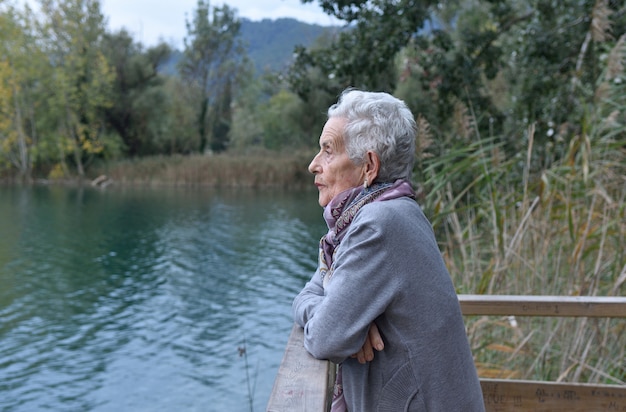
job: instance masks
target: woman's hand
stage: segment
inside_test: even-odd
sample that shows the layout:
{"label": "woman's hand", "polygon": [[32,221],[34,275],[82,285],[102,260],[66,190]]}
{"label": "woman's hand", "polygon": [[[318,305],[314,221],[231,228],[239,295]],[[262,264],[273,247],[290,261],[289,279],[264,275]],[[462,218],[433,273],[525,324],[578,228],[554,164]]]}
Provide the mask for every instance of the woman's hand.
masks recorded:
{"label": "woman's hand", "polygon": [[362,347],[359,351],[351,356],[353,358],[357,358],[359,363],[364,364],[374,359],[374,349],[381,352],[384,348],[384,343],[376,325],[374,322],[372,322],[368,331],[368,334]]}

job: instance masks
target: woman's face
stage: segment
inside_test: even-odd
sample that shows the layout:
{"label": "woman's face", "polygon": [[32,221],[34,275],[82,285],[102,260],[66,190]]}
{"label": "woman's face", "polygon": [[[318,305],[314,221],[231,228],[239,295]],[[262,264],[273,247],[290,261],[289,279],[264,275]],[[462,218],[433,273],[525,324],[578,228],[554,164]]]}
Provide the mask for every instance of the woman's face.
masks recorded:
{"label": "woman's face", "polygon": [[315,175],[315,184],[319,191],[319,202],[320,206],[324,207],[338,194],[347,189],[361,185],[364,179],[364,167],[356,165],[350,160],[346,152],[342,134],[346,123],[346,119],[334,117],[329,119],[324,126],[319,140],[320,150],[309,165],[308,170]]}

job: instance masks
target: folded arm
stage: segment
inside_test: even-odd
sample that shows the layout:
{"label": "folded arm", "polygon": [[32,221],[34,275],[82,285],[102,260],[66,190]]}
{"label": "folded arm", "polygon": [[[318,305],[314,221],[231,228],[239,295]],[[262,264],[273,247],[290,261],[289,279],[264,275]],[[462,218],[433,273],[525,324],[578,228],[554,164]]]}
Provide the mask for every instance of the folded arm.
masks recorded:
{"label": "folded arm", "polygon": [[375,351],[385,347],[375,322],[376,318],[382,314],[393,299],[397,286],[389,278],[392,271],[384,244],[384,236],[374,222],[358,222],[356,217],[351,229],[342,242],[341,249],[337,251],[332,277],[323,289],[321,276],[317,273],[294,300],[294,313],[296,321],[304,328],[305,338],[304,347],[316,358],[329,360],[338,363],[351,356],[356,357],[359,362],[372,361]]}

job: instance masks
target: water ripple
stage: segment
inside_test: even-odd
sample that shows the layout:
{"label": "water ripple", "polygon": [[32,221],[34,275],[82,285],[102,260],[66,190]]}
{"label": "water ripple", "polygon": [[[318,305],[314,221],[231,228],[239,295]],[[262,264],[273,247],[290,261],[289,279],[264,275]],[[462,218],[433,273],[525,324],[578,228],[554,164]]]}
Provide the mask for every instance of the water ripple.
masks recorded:
{"label": "water ripple", "polygon": [[249,411],[248,397],[252,396],[255,410],[264,410],[291,326],[291,300],[314,270],[317,244],[323,229],[315,195],[282,193],[183,191],[98,191],[61,188],[0,189],[0,376],[0,411],[76,410],[105,411]]}

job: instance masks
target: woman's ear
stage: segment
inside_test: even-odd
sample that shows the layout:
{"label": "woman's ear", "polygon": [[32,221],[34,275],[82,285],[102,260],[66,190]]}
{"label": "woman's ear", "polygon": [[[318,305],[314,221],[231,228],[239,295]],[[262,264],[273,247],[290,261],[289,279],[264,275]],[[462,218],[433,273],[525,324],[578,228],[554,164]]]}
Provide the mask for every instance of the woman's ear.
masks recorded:
{"label": "woman's ear", "polygon": [[375,152],[370,150],[366,153],[365,157],[364,170],[365,178],[370,185],[375,181],[378,176],[380,168],[380,161],[379,157]]}

